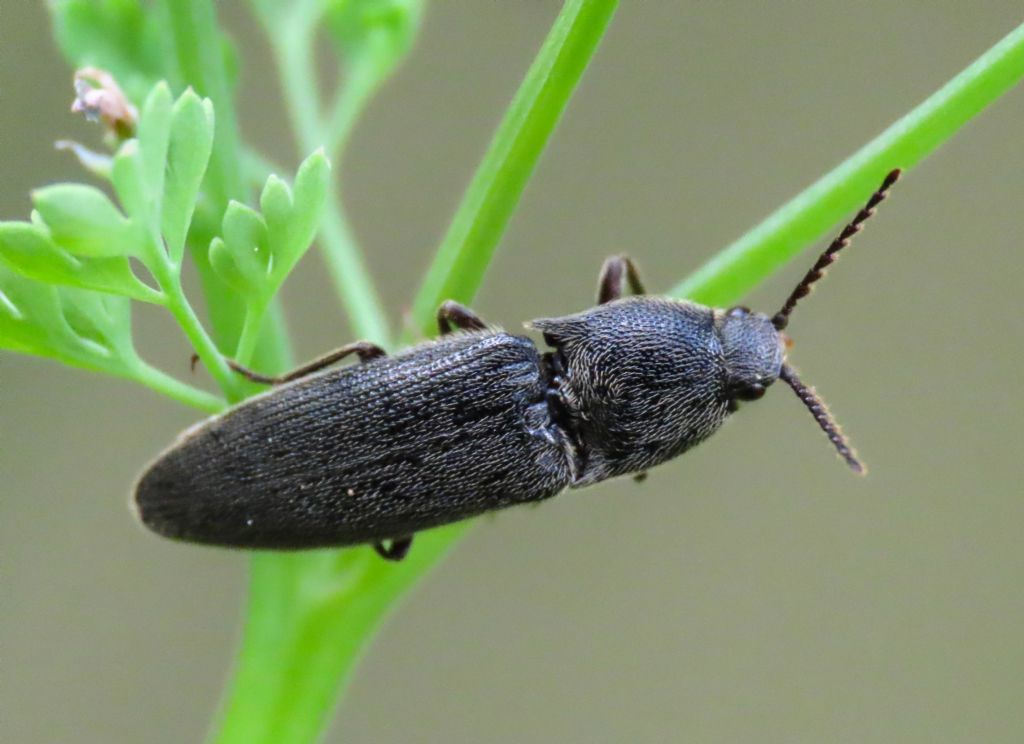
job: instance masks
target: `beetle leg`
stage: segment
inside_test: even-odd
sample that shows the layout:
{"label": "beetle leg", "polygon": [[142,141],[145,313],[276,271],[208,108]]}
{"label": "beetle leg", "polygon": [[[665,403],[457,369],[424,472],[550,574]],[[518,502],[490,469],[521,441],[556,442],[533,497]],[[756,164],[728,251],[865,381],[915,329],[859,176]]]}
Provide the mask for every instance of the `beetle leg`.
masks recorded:
{"label": "beetle leg", "polygon": [[439,307],[437,313],[437,319],[440,335],[446,335],[452,332],[453,327],[464,330],[484,330],[488,327],[485,322],[471,310],[463,305],[452,300],[446,300]]}
{"label": "beetle leg", "polygon": [[597,304],[604,304],[622,297],[627,281],[632,294],[641,295],[645,293],[636,265],[628,255],[618,255],[606,259],[600,272],[598,287]]}
{"label": "beetle leg", "polygon": [[254,382],[273,385],[283,384],[301,378],[330,366],[350,355],[355,354],[359,357],[360,361],[365,363],[386,353],[382,348],[370,342],[364,341],[352,343],[330,352],[284,375],[278,376],[266,376],[253,371],[230,359],[226,360],[229,367],[236,372]]}
{"label": "beetle leg", "polygon": [[406,537],[395,538],[391,540],[389,546],[382,541],[375,542],[373,546],[378,555],[386,560],[395,561],[399,561],[405,558],[409,551],[413,540],[413,536],[404,536]]}
{"label": "beetle leg", "polygon": [[646,480],[648,476],[648,471],[642,471],[635,474],[633,477],[634,482],[640,483]]}

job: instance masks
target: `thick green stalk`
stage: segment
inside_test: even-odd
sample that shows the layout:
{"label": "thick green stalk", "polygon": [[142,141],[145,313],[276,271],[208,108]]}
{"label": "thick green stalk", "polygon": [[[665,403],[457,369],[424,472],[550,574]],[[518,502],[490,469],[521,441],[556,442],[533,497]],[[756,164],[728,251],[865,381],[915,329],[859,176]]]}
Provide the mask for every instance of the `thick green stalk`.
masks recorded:
{"label": "thick green stalk", "polygon": [[253,556],[250,601],[245,640],[217,744],[305,744],[317,740],[356,664],[394,601],[447,552],[455,536],[465,530],[465,524],[416,536],[415,552],[399,565],[386,564],[369,548],[285,555],[262,553]]}
{"label": "thick green stalk", "polygon": [[859,206],[878,185],[885,173],[897,167],[905,169],[912,167],[948,139],[973,117],[1019,82],[1024,76],[1024,25],[1020,25],[944,86],[829,173],[820,179],[720,253],[672,290],[671,294],[710,304],[723,304],[740,297]]}
{"label": "thick green stalk", "polygon": [[414,328],[428,337],[434,333],[434,313],[440,300],[451,299],[467,303],[472,300],[522,193],[575,87],[614,13],[617,3],[604,0],[568,0],[511,104],[453,219],[413,304]]}
{"label": "thick green stalk", "polygon": [[[398,565],[382,561],[368,548],[283,556],[258,553],[253,560],[251,599],[245,641],[217,744],[305,744],[316,740],[353,668],[387,611],[427,570],[438,563],[469,525],[460,524],[417,535],[413,552]],[[515,99],[518,107],[512,123],[503,123],[484,161],[490,178],[475,180],[463,200],[480,206],[478,219],[492,224],[498,192],[485,199],[478,198],[477,188],[489,188],[494,181],[520,186],[503,193],[510,202],[502,211],[511,214],[522,187],[604,31],[616,5],[616,0],[569,0]],[[524,152],[530,167],[513,177],[506,171],[520,171],[524,165],[514,158],[494,155],[511,151]],[[462,221],[474,222],[466,206],[459,211]],[[428,317],[443,297],[437,293],[430,302]],[[464,291],[476,291],[471,279],[461,285]],[[446,272],[463,269],[449,260]],[[471,250],[482,250],[483,242],[476,242]],[[482,269],[474,274],[476,283],[482,279]],[[530,98],[543,98],[543,106]]]}

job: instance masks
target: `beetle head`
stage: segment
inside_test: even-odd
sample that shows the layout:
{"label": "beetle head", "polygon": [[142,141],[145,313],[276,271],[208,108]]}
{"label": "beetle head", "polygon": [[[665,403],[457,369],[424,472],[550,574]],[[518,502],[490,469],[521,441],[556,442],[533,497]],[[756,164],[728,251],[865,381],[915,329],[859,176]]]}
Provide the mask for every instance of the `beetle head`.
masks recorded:
{"label": "beetle head", "polygon": [[763,396],[766,390],[779,376],[784,354],[783,334],[776,329],[769,317],[761,313],[754,313],[745,307],[737,306],[726,311],[718,320],[727,373],[727,388],[730,399],[744,401],[755,400]]}
{"label": "beetle head", "polygon": [[810,411],[839,454],[855,472],[863,474],[865,469],[822,400],[813,389],[801,382],[794,369],[784,362],[785,349],[791,344],[784,331],[799,300],[809,294],[812,286],[824,276],[826,268],[834,262],[838,254],[862,228],[865,221],[874,214],[876,207],[886,198],[888,190],[900,178],[900,169],[890,172],[864,206],[821,255],[789,296],[779,311],[771,318],[739,306],[726,312],[721,324],[721,334],[729,377],[728,382],[733,401],[756,399],[763,395],[766,387],[777,378],[783,379]]}

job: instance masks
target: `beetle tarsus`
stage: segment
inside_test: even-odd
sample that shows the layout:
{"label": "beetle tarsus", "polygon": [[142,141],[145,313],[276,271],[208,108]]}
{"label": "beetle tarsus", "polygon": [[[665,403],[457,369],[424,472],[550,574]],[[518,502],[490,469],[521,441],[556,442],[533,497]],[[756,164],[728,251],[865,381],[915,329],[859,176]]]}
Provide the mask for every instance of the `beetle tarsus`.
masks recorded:
{"label": "beetle tarsus", "polygon": [[278,385],[293,381],[317,372],[330,366],[353,354],[357,354],[362,364],[378,357],[386,355],[385,349],[365,340],[346,345],[324,355],[284,375],[278,376],[266,376],[249,369],[230,359],[226,360],[229,367],[251,381],[262,384]]}
{"label": "beetle tarsus", "polygon": [[411,547],[413,540],[413,536],[406,536],[392,539],[389,544],[382,541],[375,542],[373,546],[378,555],[385,560],[394,561],[401,561],[406,557]]}
{"label": "beetle tarsus", "polygon": [[598,305],[619,299],[624,295],[627,283],[633,295],[644,295],[645,291],[636,265],[630,257],[626,255],[609,256],[602,266],[599,276],[597,299]]}
{"label": "beetle tarsus", "polygon": [[453,327],[463,330],[487,330],[487,324],[469,308],[453,300],[446,300],[439,307],[436,315],[440,335],[446,335],[452,332]]}

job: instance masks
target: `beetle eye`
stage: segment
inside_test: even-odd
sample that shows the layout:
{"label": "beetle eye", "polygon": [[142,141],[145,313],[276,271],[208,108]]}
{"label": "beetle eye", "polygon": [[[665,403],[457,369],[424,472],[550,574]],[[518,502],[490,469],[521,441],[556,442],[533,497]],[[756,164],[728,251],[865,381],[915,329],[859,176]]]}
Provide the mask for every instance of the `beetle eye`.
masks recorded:
{"label": "beetle eye", "polygon": [[752,311],[749,307],[743,306],[734,306],[727,311],[727,315],[730,317],[744,317],[750,315]]}
{"label": "beetle eye", "polygon": [[754,384],[746,387],[737,393],[736,398],[746,401],[750,401],[759,399],[763,397],[766,391],[765,386],[758,384]]}

